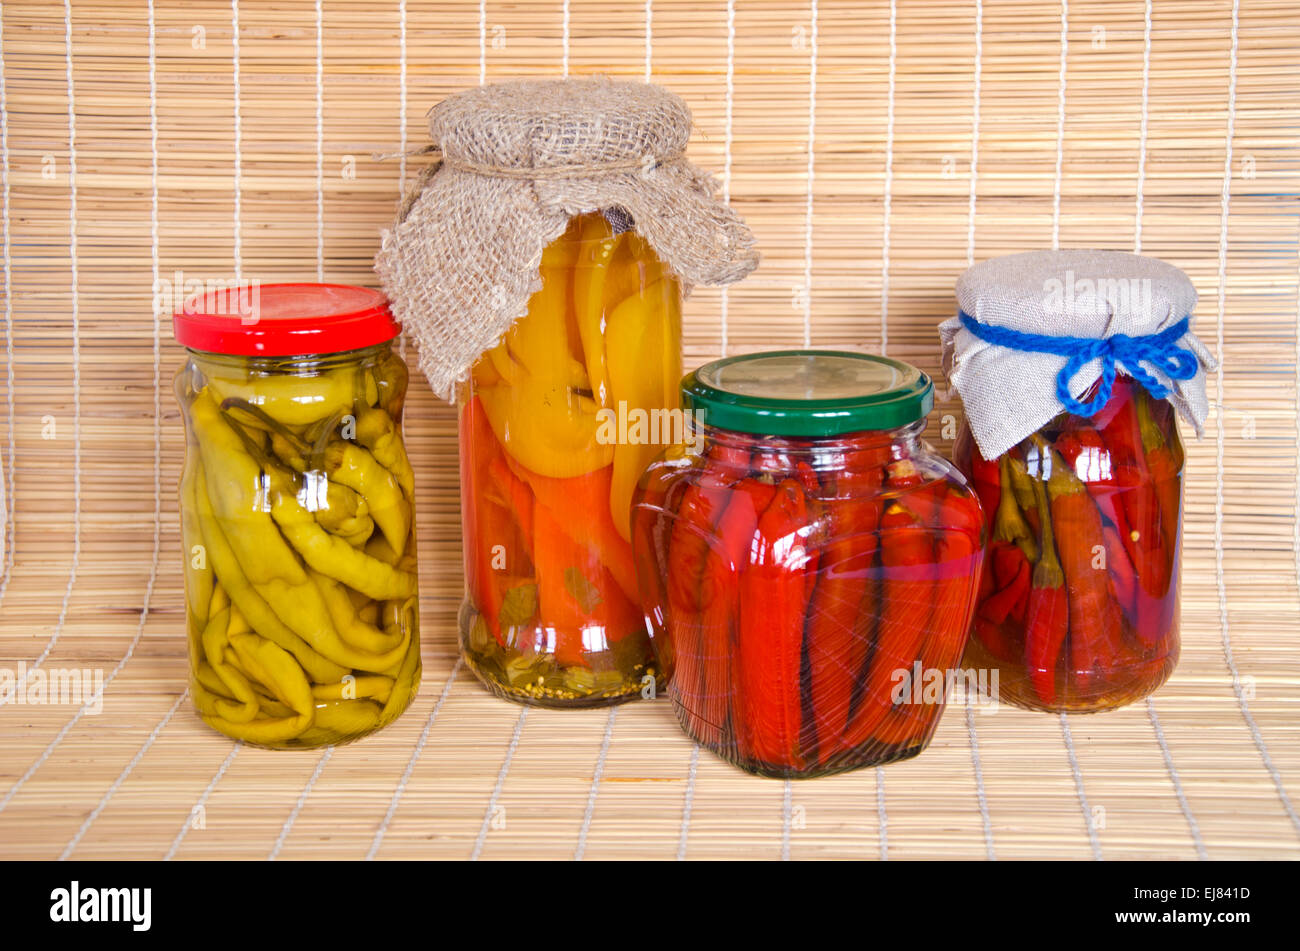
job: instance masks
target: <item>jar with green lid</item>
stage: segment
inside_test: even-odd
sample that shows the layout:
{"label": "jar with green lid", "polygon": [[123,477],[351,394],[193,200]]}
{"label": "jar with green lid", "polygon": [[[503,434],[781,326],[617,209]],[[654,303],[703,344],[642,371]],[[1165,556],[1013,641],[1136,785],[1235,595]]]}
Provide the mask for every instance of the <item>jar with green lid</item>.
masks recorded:
{"label": "jar with green lid", "polygon": [[410,703],[420,679],[413,475],[400,431],[408,371],[390,344],[399,331],[382,294],[365,288],[318,284],[280,284],[218,290],[191,300],[174,317],[175,336],[189,354],[174,383],[186,427],[186,456],[180,488],[192,694],[204,722],[232,738],[269,748],[324,746],[353,740],[392,722]]}
{"label": "jar with green lid", "polygon": [[934,397],[930,378],[906,363],[860,353],[804,350],[753,354],[712,362],[684,378],[682,390],[691,439],[667,452],[644,474],[634,503],[633,540],[642,599],[678,719],[692,739],[745,770],[769,776],[803,777],[875,765],[916,755],[929,743],[966,641],[982,559],[983,525],[979,502],[960,474],[920,439]]}

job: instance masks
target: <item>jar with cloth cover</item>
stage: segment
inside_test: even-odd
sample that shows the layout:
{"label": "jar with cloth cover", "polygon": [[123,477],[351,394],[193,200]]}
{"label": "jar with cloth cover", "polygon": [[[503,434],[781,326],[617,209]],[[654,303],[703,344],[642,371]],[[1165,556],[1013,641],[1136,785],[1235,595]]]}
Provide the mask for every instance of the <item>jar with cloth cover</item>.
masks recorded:
{"label": "jar with cloth cover", "polygon": [[680,401],[682,299],[694,285],[736,282],[757,265],[752,234],[715,195],[714,181],[684,158],[692,119],[682,99],[654,85],[594,79],[510,83],[470,89],[440,103],[429,114],[434,162],[424,171],[384,238],[375,266],[397,314],[419,348],[419,362],[436,394],[458,404],[464,565],[467,590],[460,614],[461,651],[470,667],[497,694],[520,702],[563,707],[601,704],[648,696],[662,683],[638,600],[630,536],[631,499],[638,477],[663,447],[684,437]]}

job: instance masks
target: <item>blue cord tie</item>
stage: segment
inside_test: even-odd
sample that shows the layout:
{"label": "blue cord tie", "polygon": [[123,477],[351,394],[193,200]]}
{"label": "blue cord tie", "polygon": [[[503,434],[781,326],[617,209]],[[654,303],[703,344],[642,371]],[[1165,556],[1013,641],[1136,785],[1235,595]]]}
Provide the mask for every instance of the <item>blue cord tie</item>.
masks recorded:
{"label": "blue cord tie", "polygon": [[[1103,338],[1094,338],[1037,334],[981,323],[967,313],[959,311],[959,318],[966,329],[980,339],[1009,349],[1058,355],[1069,358],[1057,377],[1056,389],[1059,400],[1069,412],[1086,417],[1094,415],[1109,401],[1118,365],[1122,364],[1125,370],[1156,399],[1165,399],[1170,391],[1141,365],[1147,363],[1173,380],[1189,380],[1199,371],[1199,361],[1194,353],[1175,344],[1189,331],[1190,318],[1186,317],[1159,333],[1136,337],[1118,334]],[[1103,361],[1100,385],[1094,398],[1086,404],[1076,399],[1070,394],[1070,382],[1085,365],[1096,359]]]}

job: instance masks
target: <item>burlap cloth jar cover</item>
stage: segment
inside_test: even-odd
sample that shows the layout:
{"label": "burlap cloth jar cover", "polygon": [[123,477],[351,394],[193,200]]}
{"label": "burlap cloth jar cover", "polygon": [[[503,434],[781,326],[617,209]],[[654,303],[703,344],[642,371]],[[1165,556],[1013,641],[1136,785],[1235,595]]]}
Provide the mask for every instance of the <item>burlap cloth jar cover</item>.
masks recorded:
{"label": "burlap cloth jar cover", "polygon": [[[1204,373],[1218,364],[1191,330],[1191,316],[1198,295],[1183,271],[1161,260],[1124,252],[1093,250],[1041,250],[997,257],[969,267],[957,281],[958,315],[940,324],[944,368],[953,389],[960,394],[972,434],[984,458],[993,460],[1067,410],[1086,417],[1106,403],[1116,371],[1125,371],[1159,399],[1167,398],[1199,436],[1208,410]],[[1085,403],[1080,400],[1100,380],[1097,395]]]}
{"label": "burlap cloth jar cover", "polygon": [[753,235],[737,215],[715,197],[715,180],[683,158],[691,127],[691,113],[680,98],[656,85],[589,78],[551,81],[522,81],[473,88],[448,98],[430,110],[430,151],[441,155],[421,176],[391,229],[384,231],[375,266],[394,313],[419,348],[419,363],[436,394],[449,401],[479,356],[497,344],[540,287],[539,269],[543,248],[563,232],[572,216],[594,210],[620,210],[679,277],[686,291],[694,284],[722,284],[740,280],[758,265]]}

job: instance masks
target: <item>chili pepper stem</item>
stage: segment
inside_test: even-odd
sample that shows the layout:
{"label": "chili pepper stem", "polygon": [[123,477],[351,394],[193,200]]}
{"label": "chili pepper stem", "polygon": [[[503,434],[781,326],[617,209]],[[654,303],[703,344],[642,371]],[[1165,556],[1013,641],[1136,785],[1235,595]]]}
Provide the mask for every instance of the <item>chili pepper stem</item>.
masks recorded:
{"label": "chili pepper stem", "polygon": [[1038,561],[1038,546],[1034,540],[1029,526],[1010,489],[1011,481],[1011,470],[1008,457],[1003,455],[999,462],[1003,490],[1000,496],[994,527],[994,539],[1012,542],[1023,551],[1027,559],[1032,563]]}

